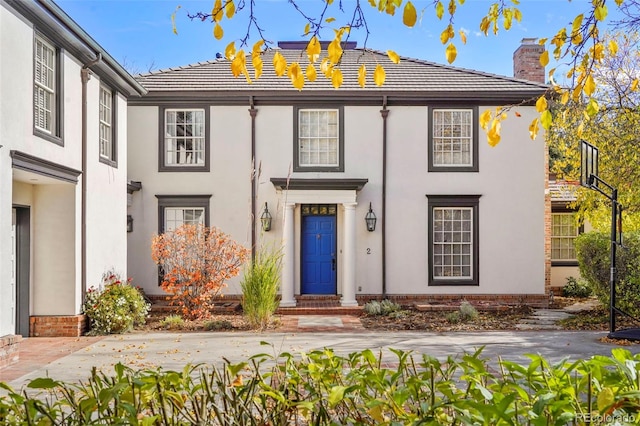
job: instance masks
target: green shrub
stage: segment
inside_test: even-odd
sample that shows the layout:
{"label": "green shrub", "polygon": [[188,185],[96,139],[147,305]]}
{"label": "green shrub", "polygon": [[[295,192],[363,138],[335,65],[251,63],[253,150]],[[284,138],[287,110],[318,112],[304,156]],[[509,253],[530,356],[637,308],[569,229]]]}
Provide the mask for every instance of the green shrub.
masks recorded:
{"label": "green shrub", "polygon": [[476,308],[472,304],[467,301],[463,301],[459,308],[460,317],[463,322],[472,321],[478,318],[478,312]]}
{"label": "green shrub", "polygon": [[204,324],[204,328],[207,332],[208,331],[232,330],[234,328],[232,323],[230,321],[226,320],[207,320]]}
{"label": "green shrub", "polygon": [[184,322],[183,318],[179,315],[169,315],[160,321],[160,325],[164,328],[170,330],[176,330],[180,329],[184,326]]}
{"label": "green shrub", "polygon": [[124,333],[131,330],[134,326],[144,324],[150,307],[141,292],[130,284],[130,279],[123,283],[117,274],[108,273],[103,276],[102,285],[98,288],[91,287],[87,292],[83,306],[83,311],[88,317],[91,329],[90,334],[99,335]]}
{"label": "green shrub", "polygon": [[366,303],[363,308],[365,312],[369,315],[376,316],[380,315],[383,316],[388,316],[393,313],[400,312],[402,309],[401,305],[388,299],[381,300],[383,301],[372,300]]}
{"label": "green shrub", "polygon": [[32,380],[21,393],[0,382],[0,424],[57,425],[236,425],[241,426],[284,425],[517,425],[636,424],[640,419],[640,384],[637,379],[640,374],[640,354],[633,355],[628,349],[615,348],[610,356],[596,356],[583,360],[564,360],[552,364],[540,355],[528,355],[530,362],[521,364],[500,359],[491,362],[481,356],[481,350],[456,358],[449,356],[446,360],[390,349],[397,357],[390,363],[384,355],[368,349],[341,357],[330,349],[318,350],[297,356],[287,353],[273,356],[265,354],[255,355],[243,362],[214,365],[187,366],[177,371],[157,369],[134,370],[121,364],[114,365],[115,373],[107,374],[93,369],[89,378],[78,384],[69,384],[46,377]]}
{"label": "green shrub", "polygon": [[[576,251],[581,275],[587,282],[600,302],[605,306],[609,306],[610,296],[610,235],[606,233],[590,232],[581,235],[576,238]],[[633,232],[624,234],[624,247],[618,247],[616,259],[617,278],[616,287],[617,291],[616,298],[616,306],[634,316],[640,316],[640,232]]]}
{"label": "green shrub", "polygon": [[567,277],[565,286],[562,289],[562,296],[566,297],[585,298],[591,296],[592,292],[592,289],[584,279],[578,279],[571,276]]}
{"label": "green shrub", "polygon": [[457,324],[461,322],[461,320],[460,313],[457,311],[453,311],[455,312],[451,312],[447,313],[445,317],[448,322],[452,324]]}
{"label": "green shrub", "polygon": [[275,250],[268,248],[264,248],[258,252],[254,261],[245,271],[241,284],[243,296],[242,302],[243,314],[252,327],[256,327],[262,330],[266,328],[272,320],[273,316],[279,305],[278,294],[280,283],[281,264],[282,256],[281,250]]}

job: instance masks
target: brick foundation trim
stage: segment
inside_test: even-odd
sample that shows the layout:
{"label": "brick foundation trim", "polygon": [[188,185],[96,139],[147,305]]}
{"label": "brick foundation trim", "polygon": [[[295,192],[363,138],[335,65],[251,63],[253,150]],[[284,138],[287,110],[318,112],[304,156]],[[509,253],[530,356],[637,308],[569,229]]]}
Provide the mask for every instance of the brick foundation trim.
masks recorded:
{"label": "brick foundation trim", "polygon": [[87,330],[88,324],[87,317],[83,313],[82,315],[62,316],[30,316],[30,337],[79,337]]}
{"label": "brick foundation trim", "polygon": [[0,338],[0,369],[10,365],[18,361],[19,359],[19,354],[20,344],[22,340],[22,336],[18,335],[6,335],[1,337]]}

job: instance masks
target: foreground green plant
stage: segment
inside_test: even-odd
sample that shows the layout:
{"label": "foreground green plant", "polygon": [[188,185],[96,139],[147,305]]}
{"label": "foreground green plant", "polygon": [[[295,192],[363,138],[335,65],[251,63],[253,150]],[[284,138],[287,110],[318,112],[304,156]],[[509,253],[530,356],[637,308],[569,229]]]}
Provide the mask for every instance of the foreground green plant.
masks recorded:
{"label": "foreground green plant", "polygon": [[394,313],[400,312],[402,309],[401,305],[388,299],[381,300],[383,301],[372,300],[366,303],[363,308],[365,312],[369,315],[377,316],[378,315],[384,316],[388,316]]}
{"label": "foreground green plant", "polygon": [[[463,355],[460,360],[449,356],[446,360],[394,350],[395,360],[390,363],[369,349],[340,357],[330,349],[319,350],[296,357],[288,352],[279,355],[257,354],[235,365],[226,360],[223,366],[187,365],[182,371],[136,370],[117,364],[113,376],[94,370],[88,380],[80,384],[68,384],[49,378],[31,380],[24,392],[18,392],[3,383],[4,395],[0,397],[0,424],[48,424],[71,425],[100,424],[161,425],[334,425],[338,424],[371,425],[491,425],[640,424],[640,356],[619,348],[613,350],[611,356],[597,356],[572,362],[565,360],[552,364],[539,355],[529,355],[529,365],[500,360],[491,363],[481,356],[481,350]],[[37,397],[28,395],[39,390]]]}
{"label": "foreground green plant", "polygon": [[97,288],[91,287],[87,292],[83,306],[83,311],[89,319],[91,328],[90,333],[99,335],[124,333],[131,330],[134,326],[144,324],[150,308],[143,295],[137,288],[132,286],[130,278],[124,283],[117,274],[109,272],[104,275],[102,285]]}
{"label": "foreground green plant", "polygon": [[282,254],[280,250],[275,250],[267,248],[263,248],[257,254],[253,263],[249,265],[245,271],[241,284],[243,297],[242,302],[243,314],[251,326],[263,330],[269,325],[279,304],[278,293],[280,286],[280,278]]}

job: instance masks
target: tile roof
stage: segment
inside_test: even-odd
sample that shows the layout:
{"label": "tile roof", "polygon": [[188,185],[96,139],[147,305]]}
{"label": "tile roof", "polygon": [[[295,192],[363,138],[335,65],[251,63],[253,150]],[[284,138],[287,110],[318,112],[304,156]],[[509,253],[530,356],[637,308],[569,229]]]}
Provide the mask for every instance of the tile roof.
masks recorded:
{"label": "tile roof", "polygon": [[[345,50],[340,66],[344,77],[343,84],[338,91],[332,87],[331,82],[320,73],[319,62],[315,65],[319,76],[315,82],[306,82],[303,90],[307,95],[324,93],[351,92],[381,95],[390,94],[401,97],[422,96],[428,94],[432,97],[448,99],[455,98],[516,98],[523,99],[543,93],[548,87],[539,83],[449,66],[411,58],[402,58],[399,64],[392,63],[385,53],[358,48]],[[212,95],[225,93],[238,95],[245,94],[275,93],[282,94],[299,92],[292,86],[288,76],[276,77],[272,63],[275,51],[281,52],[289,63],[298,60],[304,71],[308,62],[305,52],[299,49],[270,49],[263,54],[264,68],[262,76],[249,84],[244,76],[234,77],[230,69],[230,62],[224,59],[220,59],[138,75],[137,79],[149,92],[149,96],[159,91],[168,94],[175,92],[206,92]],[[386,81],[380,88],[373,83],[373,71],[378,63],[384,66],[386,73]],[[366,65],[368,77],[366,87],[361,89],[357,82],[357,71],[362,63]],[[247,63],[251,64],[251,58],[247,57]],[[250,77],[254,76],[250,67]]]}

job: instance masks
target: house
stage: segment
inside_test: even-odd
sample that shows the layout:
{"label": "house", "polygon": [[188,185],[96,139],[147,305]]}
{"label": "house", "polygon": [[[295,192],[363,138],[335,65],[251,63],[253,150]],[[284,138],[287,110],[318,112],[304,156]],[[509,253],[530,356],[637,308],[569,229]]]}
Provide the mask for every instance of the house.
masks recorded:
{"label": "house", "polygon": [[[136,79],[148,91],[145,96],[128,101],[129,179],[142,184],[132,195],[128,212],[133,225],[128,237],[128,273],[150,295],[161,295],[157,269],[150,257],[151,236],[190,222],[219,227],[238,241],[255,250],[267,244],[282,248],[281,308],[294,307],[307,297],[339,298],[341,306],[354,306],[371,298],[419,299],[431,301],[469,300],[547,305],[550,280],[550,212],[544,134],[531,142],[527,126],[537,114],[532,101],[546,91],[544,70],[538,63],[542,47],[526,38],[513,56],[517,79],[407,58],[393,65],[384,53],[364,51],[351,42],[345,43],[341,66],[345,80],[338,91],[321,76],[298,92],[287,77],[276,77],[272,68],[266,66],[262,77],[250,83],[231,74],[229,62],[222,59],[139,75]],[[490,148],[478,123],[481,112],[504,104],[514,105],[502,127],[502,141],[497,148]],[[378,88],[370,76],[364,89],[357,85],[357,70],[363,62],[371,73],[378,62],[386,68],[386,82]],[[305,42],[282,42],[278,50],[289,62],[298,61],[306,68]],[[241,294],[238,278],[225,291],[225,297]],[[271,227],[263,227],[260,217],[271,215]],[[271,64],[274,51],[265,52],[263,63]]]}
{"label": "house", "polygon": [[592,231],[592,225],[588,222],[579,223],[576,219],[577,212],[573,205],[577,198],[575,193],[580,184],[574,181],[558,180],[553,173],[550,177],[549,188],[551,203],[551,276],[550,287],[554,294],[562,295],[562,287],[567,284],[567,279],[571,277],[579,279],[580,275],[575,247],[575,240],[580,233]]}
{"label": "house", "polygon": [[[11,352],[16,336],[78,336],[83,330],[82,301],[87,287],[99,285],[103,274],[109,270],[126,274],[127,150],[127,100],[145,94],[145,89],[135,80],[95,41],[54,3],[48,0],[0,0],[0,49],[3,63],[0,76],[0,236],[0,337],[0,356]],[[0,357],[0,367],[7,357]]]}

